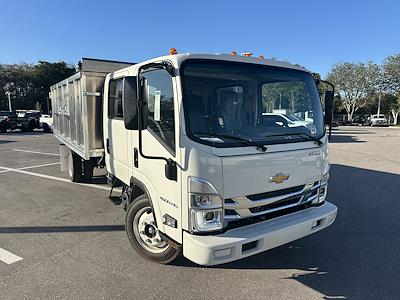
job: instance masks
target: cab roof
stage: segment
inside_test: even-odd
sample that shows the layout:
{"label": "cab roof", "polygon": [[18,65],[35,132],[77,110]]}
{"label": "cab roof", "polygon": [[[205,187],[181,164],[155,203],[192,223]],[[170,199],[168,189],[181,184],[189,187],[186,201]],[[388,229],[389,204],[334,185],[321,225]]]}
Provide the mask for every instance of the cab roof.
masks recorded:
{"label": "cab roof", "polygon": [[266,59],[255,57],[250,57],[238,55],[222,54],[197,54],[183,53],[181,54],[168,55],[154,58],[134,65],[135,66],[127,67],[137,69],[144,65],[151,63],[159,62],[167,60],[172,62],[176,66],[180,66],[185,60],[192,59],[204,59],[224,61],[228,61],[246,63],[261,65],[273,66],[291,69],[304,71],[310,73],[310,71],[303,67],[298,65],[290,64],[289,62],[272,59]]}

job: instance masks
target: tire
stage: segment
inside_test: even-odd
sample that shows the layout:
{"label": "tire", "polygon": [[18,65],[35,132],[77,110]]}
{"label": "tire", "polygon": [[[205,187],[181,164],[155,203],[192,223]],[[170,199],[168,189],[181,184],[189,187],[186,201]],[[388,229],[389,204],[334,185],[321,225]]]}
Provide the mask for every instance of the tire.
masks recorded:
{"label": "tire", "polygon": [[30,122],[28,126],[28,130],[26,131],[30,132],[33,132],[35,127],[35,126],[33,122]]}
{"label": "tire", "polygon": [[81,182],[83,181],[82,166],[82,161],[81,157],[71,150],[70,151],[68,158],[68,171],[69,177],[72,182]]}
{"label": "tire", "polygon": [[48,125],[45,123],[43,125],[43,131],[46,133],[50,133],[50,129]]}
{"label": "tire", "polygon": [[[159,236],[158,231],[154,223],[154,219],[151,205],[147,195],[141,195],[132,202],[129,207],[126,214],[126,222],[125,226],[129,241],[137,253],[148,260],[162,264],[170,263],[178,257],[180,253],[180,249],[177,246],[176,248],[166,241],[163,241]],[[147,236],[151,228],[156,229],[155,237]],[[153,241],[151,246],[146,240],[151,240]],[[159,243],[156,245],[154,244],[154,240]],[[148,225],[143,226],[144,222]]]}
{"label": "tire", "polygon": [[91,160],[84,160],[83,163],[83,178],[84,182],[91,182],[92,178],[93,178],[93,174],[94,168],[93,164]]}
{"label": "tire", "polygon": [[0,132],[2,133],[6,133],[7,131],[7,129],[6,124],[2,124],[4,123],[0,124]]}

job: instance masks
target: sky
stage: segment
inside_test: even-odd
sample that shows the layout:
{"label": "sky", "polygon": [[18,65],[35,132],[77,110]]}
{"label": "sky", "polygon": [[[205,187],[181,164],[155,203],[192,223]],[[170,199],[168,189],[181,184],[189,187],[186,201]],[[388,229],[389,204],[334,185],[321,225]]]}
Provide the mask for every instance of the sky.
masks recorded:
{"label": "sky", "polygon": [[71,0],[65,1],[49,0],[0,0],[0,63],[7,64],[24,62],[35,63],[39,60],[54,61],[65,61],[75,65],[81,57],[87,57],[136,62],[167,54],[169,49],[174,46],[180,53],[230,53],[233,49],[239,53],[247,51],[270,58],[274,58],[300,64],[311,70],[325,76],[335,63],[347,61],[375,62],[380,63],[389,55],[400,52],[400,1],[371,0],[357,1],[324,1],[304,0],[257,1],[213,0],[189,1],[159,0],[135,1]]}

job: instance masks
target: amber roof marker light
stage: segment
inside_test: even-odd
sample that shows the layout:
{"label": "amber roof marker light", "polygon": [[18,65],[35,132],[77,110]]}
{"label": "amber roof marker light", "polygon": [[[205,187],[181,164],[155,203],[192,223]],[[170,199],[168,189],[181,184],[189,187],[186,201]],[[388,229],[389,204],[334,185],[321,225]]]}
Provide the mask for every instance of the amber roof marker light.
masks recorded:
{"label": "amber roof marker light", "polygon": [[177,52],[176,48],[170,48],[169,53],[169,55],[176,55],[177,53]]}
{"label": "amber roof marker light", "polygon": [[231,51],[230,55],[237,55],[237,52],[235,51]]}
{"label": "amber roof marker light", "polygon": [[258,58],[261,59],[265,59],[264,55],[259,55]]}
{"label": "amber roof marker light", "polygon": [[247,57],[250,57],[254,54],[250,52],[245,52],[240,55]]}

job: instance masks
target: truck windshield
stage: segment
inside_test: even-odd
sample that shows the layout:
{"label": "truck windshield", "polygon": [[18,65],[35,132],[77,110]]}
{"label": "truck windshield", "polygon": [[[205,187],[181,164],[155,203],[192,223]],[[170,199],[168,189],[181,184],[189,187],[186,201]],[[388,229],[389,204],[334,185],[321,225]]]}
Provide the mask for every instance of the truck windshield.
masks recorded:
{"label": "truck windshield", "polygon": [[230,139],[229,136],[235,136],[258,143],[267,144],[288,143],[319,139],[324,135],[323,114],[320,100],[313,77],[307,72],[292,69],[231,62],[224,62],[208,60],[189,60],[184,62],[181,74],[183,86],[183,102],[188,136],[198,142],[219,147],[244,146],[238,140]]}

